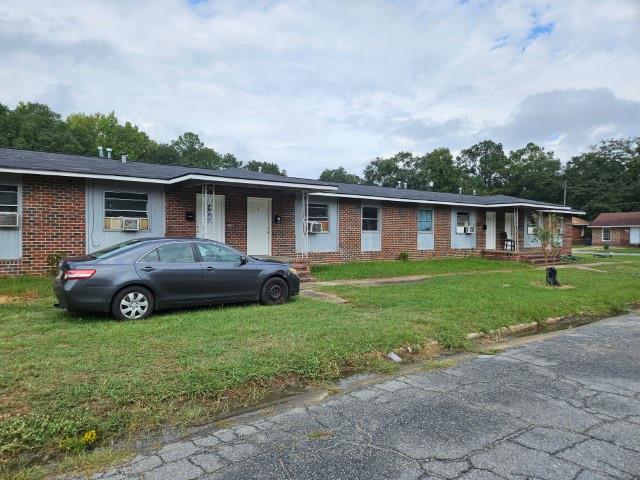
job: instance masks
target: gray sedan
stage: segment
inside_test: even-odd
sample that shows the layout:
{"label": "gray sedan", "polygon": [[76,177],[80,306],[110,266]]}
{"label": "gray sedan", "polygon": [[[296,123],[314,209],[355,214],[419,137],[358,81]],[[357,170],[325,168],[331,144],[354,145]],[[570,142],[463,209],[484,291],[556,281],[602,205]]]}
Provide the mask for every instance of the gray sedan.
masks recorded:
{"label": "gray sedan", "polygon": [[300,280],[294,269],[287,264],[247,256],[229,246],[210,240],[188,239],[147,238],[128,241],[85,256],[65,258],[61,263],[54,287],[59,307],[75,311],[111,312],[116,319],[142,319],[147,317],[155,310],[187,306],[258,301],[267,305],[280,304],[299,293]]}

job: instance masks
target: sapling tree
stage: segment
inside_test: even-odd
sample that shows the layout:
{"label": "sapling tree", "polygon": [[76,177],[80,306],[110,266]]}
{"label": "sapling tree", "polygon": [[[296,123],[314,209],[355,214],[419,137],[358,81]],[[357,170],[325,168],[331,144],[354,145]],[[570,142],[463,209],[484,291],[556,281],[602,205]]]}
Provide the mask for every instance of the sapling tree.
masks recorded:
{"label": "sapling tree", "polygon": [[534,216],[536,223],[534,230],[534,235],[540,243],[542,248],[545,262],[546,279],[547,285],[558,286],[559,284],[555,276],[555,269],[553,269],[553,275],[551,275],[550,259],[556,259],[560,257],[561,251],[561,244],[559,240],[562,224],[559,216],[551,213],[546,215],[537,212]]}

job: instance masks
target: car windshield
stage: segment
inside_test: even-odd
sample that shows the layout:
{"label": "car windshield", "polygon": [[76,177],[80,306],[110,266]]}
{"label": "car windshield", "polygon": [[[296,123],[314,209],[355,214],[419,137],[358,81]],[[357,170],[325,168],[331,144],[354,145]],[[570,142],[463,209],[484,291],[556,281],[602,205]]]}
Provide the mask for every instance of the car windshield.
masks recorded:
{"label": "car windshield", "polygon": [[96,258],[107,258],[121,252],[126,249],[143,241],[144,240],[138,239],[134,239],[128,241],[112,245],[103,249],[97,251],[89,254],[89,256]]}

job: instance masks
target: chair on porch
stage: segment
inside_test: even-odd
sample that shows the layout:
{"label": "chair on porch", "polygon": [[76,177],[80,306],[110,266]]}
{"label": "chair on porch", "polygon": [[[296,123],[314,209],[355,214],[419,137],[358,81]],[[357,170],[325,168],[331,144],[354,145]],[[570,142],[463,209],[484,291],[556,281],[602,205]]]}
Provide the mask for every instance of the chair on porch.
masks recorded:
{"label": "chair on porch", "polygon": [[507,232],[503,232],[502,234],[503,240],[503,250],[514,251],[515,251],[516,246],[515,241],[514,239],[509,239],[508,236]]}

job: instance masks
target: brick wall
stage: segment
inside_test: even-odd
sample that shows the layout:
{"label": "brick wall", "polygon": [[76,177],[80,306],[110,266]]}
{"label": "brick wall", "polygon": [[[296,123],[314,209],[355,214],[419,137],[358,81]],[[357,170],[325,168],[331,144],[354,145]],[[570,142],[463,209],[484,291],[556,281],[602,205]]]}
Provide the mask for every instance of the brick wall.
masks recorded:
{"label": "brick wall", "polygon": [[[247,250],[247,197],[254,197],[272,198],[272,217],[280,216],[281,224],[275,224],[271,218],[272,242],[272,256],[295,256],[295,192],[268,189],[222,186],[215,186],[215,195],[225,195],[225,242],[243,252]],[[196,205],[196,194],[201,192],[201,187],[181,187],[172,187],[166,191],[166,232],[167,237],[196,236],[196,220],[186,220],[187,211],[195,213]]]}
{"label": "brick wall", "polygon": [[629,227],[611,227],[611,240],[606,242],[602,240],[602,228],[592,228],[592,245],[599,246],[606,244],[613,246],[630,246],[630,231]]}
{"label": "brick wall", "polygon": [[85,180],[81,179],[28,175],[22,176],[22,217],[21,221],[22,241],[22,257],[18,260],[0,260],[0,275],[31,274],[45,274],[49,269],[49,258],[51,254],[62,253],[69,255],[81,255],[85,253]]}

